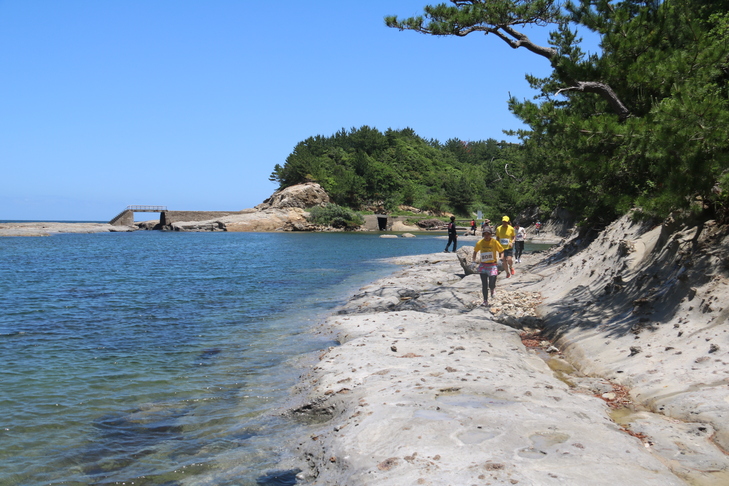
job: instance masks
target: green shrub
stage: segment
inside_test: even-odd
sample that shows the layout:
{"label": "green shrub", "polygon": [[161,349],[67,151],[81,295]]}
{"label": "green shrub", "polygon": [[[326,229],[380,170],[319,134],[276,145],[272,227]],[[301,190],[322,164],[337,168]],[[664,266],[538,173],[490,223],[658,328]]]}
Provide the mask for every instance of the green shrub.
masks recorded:
{"label": "green shrub", "polygon": [[315,224],[326,226],[330,226],[341,229],[353,229],[364,224],[364,219],[360,215],[346,207],[339,206],[335,204],[330,204],[324,207],[318,206],[310,209],[309,221]]}

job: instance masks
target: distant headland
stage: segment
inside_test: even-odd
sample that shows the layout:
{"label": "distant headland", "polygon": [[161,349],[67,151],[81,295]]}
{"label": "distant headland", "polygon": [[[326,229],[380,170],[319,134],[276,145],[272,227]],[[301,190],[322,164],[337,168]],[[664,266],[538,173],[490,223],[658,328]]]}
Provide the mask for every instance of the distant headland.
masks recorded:
{"label": "distant headland", "polygon": [[[317,231],[323,232],[340,231],[344,229],[312,223],[308,218],[311,208],[326,206],[331,203],[330,197],[318,183],[307,182],[291,186],[275,192],[260,204],[253,208],[234,211],[183,211],[169,210],[167,206],[129,205],[107,223],[67,222],[44,222],[0,223],[0,236],[48,236],[52,234],[67,233],[129,232],[143,230],[152,230],[190,232],[240,232]],[[403,232],[445,231],[445,223],[423,211],[418,226],[411,224],[411,217],[382,214],[364,215],[364,222],[356,231],[380,231]],[[570,235],[573,227],[572,221],[557,214],[551,226],[548,221],[538,238],[540,242],[555,243]],[[158,213],[159,218],[135,223],[135,212]],[[465,222],[459,230],[465,234],[469,229]],[[409,208],[413,211],[420,211],[415,208]]]}

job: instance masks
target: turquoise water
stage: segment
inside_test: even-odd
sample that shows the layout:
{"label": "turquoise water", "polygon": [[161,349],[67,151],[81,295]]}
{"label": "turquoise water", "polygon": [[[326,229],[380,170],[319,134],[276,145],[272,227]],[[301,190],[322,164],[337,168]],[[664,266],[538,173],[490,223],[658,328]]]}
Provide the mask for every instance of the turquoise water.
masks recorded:
{"label": "turquoise water", "polygon": [[292,454],[287,441],[304,433],[304,425],[291,422],[280,414],[303,370],[302,364],[333,343],[308,331],[364,284],[392,272],[395,267],[380,260],[387,257],[439,252],[446,240],[429,234],[411,238],[381,239],[377,234],[217,233],[138,232],[67,235],[38,238],[0,238],[0,411],[0,485],[202,485],[295,484],[294,473],[280,467]]}
{"label": "turquoise water", "polygon": [[394,270],[380,258],[440,251],[445,241],[429,235],[415,238],[381,239],[375,234],[206,233],[136,232],[128,233],[53,236],[44,238],[0,238],[0,295],[3,303],[0,315],[0,485],[154,484],[167,485],[208,484],[293,484],[293,473],[276,473],[279,462],[287,456],[284,439],[295,436],[302,426],[288,421],[278,413],[302,371],[298,364],[316,351],[335,344],[306,331],[361,286]]}

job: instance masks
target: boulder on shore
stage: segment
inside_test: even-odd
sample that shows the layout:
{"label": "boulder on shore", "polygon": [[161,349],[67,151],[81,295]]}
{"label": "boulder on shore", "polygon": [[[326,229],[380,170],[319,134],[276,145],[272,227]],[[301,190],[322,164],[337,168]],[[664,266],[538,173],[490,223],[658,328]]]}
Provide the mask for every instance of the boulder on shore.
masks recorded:
{"label": "boulder on shore", "polygon": [[227,216],[221,219],[226,231],[235,232],[255,232],[278,231],[289,229],[307,230],[309,224],[306,217],[309,214],[302,209],[295,207],[287,208],[273,208],[236,215]]}
{"label": "boulder on shore", "polygon": [[308,222],[306,209],[313,207],[330,203],[330,198],[319,184],[309,182],[288,187],[276,192],[256,207],[206,221],[176,222],[171,229],[178,231],[218,231],[241,232],[296,231],[313,231],[323,229]]}
{"label": "boulder on shore", "polygon": [[436,219],[425,219],[417,222],[417,226],[422,229],[431,230],[437,229],[441,230],[445,230],[447,225],[442,220]]}
{"label": "boulder on shore", "polygon": [[279,191],[277,191],[263,202],[254,208],[258,210],[290,208],[296,208],[307,209],[315,206],[328,205],[331,201],[325,190],[317,183],[308,182],[287,187]]}
{"label": "boulder on shore", "polygon": [[399,232],[414,231],[418,231],[419,228],[416,226],[410,225],[400,221],[396,221],[392,223],[390,230],[391,231]]}

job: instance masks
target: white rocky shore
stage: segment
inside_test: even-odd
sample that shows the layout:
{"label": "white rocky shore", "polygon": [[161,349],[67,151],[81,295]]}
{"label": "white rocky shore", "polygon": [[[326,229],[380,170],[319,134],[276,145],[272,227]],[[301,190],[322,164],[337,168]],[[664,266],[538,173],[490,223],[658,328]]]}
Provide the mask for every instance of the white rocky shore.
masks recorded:
{"label": "white rocky shore", "polygon": [[685,485],[729,485],[729,305],[729,236],[710,224],[695,226],[670,221],[653,228],[623,218],[604,231],[588,246],[575,238],[551,253],[526,255],[513,278],[500,277],[490,311],[481,306],[479,276],[465,275],[456,255],[443,253],[398,259],[403,268],[395,274],[361,289],[340,311],[321,324],[315,332],[334,334],[342,345],[329,349],[306,375],[298,390],[298,404],[286,412],[312,423],[310,436],[296,442],[300,484],[333,485]]}
{"label": "white rocky shore", "polygon": [[51,222],[30,222],[26,223],[0,223],[0,236],[49,236],[54,234],[71,233],[91,233],[114,232],[128,232],[137,230],[138,228],[123,226],[116,226],[105,223],[73,223]]}

